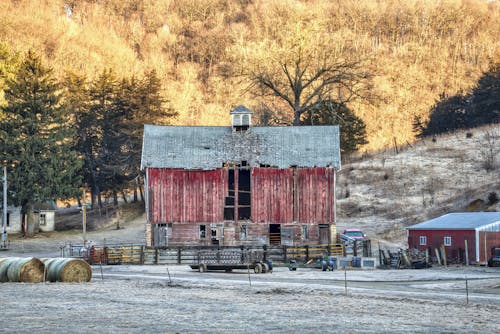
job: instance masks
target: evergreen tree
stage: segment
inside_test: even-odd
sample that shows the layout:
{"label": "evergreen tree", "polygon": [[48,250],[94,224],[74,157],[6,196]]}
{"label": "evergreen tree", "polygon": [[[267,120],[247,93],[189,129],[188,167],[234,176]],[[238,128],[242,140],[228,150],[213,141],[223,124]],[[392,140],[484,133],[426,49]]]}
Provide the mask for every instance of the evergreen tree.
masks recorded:
{"label": "evergreen tree", "polygon": [[0,126],[1,149],[3,157],[14,167],[9,170],[9,187],[12,203],[17,206],[21,206],[26,228],[25,232],[28,236],[33,234],[36,230],[32,212],[36,204],[59,199],[64,199],[77,195],[80,181],[75,172],[80,166],[77,154],[72,148],[73,131],[69,124],[69,119],[66,106],[61,101],[59,84],[54,80],[51,69],[44,67],[39,56],[30,50],[25,56],[12,80],[8,80],[5,92],[6,105],[1,108],[3,114]]}
{"label": "evergreen tree", "polygon": [[301,124],[306,125],[339,125],[340,131],[340,146],[342,155],[347,155],[356,151],[360,146],[368,143],[366,139],[366,127],[363,121],[355,115],[353,111],[343,104],[340,104],[334,101],[328,100],[317,106],[302,117]]}

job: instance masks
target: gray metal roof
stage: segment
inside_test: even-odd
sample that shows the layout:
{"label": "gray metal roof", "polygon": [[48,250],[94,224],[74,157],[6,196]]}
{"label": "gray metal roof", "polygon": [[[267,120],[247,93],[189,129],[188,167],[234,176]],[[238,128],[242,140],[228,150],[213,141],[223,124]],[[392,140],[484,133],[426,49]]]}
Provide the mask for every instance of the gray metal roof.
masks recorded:
{"label": "gray metal roof", "polygon": [[500,227],[500,212],[468,212],[466,213],[450,213],[424,222],[408,227],[407,230],[473,230],[491,224],[498,223]]}
{"label": "gray metal roof", "polygon": [[291,166],[306,167],[324,167],[329,166],[340,169],[339,126],[307,126],[285,127],[250,127],[246,132],[233,132],[232,127],[201,127],[179,126],[163,126],[145,125],[144,132],[141,168],[169,168],[202,169],[206,170],[220,168],[225,163],[239,163],[246,160],[249,166],[256,167],[263,165],[281,168],[287,168]]}
{"label": "gray metal roof", "polygon": [[253,114],[253,111],[242,105],[237,106],[237,107],[230,111],[230,114]]}

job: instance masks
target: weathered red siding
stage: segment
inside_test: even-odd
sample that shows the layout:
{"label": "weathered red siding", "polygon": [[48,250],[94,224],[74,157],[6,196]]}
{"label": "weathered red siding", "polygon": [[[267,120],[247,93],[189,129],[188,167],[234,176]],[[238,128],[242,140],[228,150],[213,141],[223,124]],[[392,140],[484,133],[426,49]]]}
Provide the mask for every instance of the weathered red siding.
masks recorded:
{"label": "weathered red siding", "polygon": [[224,197],[227,196],[227,169],[221,169],[209,171],[192,171],[168,169],[148,169],[149,205],[150,222],[154,224],[157,223],[190,222],[223,222],[223,213]]}
{"label": "weathered red siding", "polygon": [[252,218],[253,222],[285,223],[295,221],[303,223],[334,223],[334,170],[330,168],[302,168],[296,169],[252,168]]}
{"label": "weathered red siding", "polygon": [[[445,246],[446,253],[448,261],[452,260],[455,261],[460,257],[461,262],[465,262],[465,240],[467,240],[469,261],[471,263],[476,261],[476,239],[474,230],[409,230],[408,239],[409,249],[416,249],[423,251],[426,249],[430,249],[429,256],[435,256],[435,249],[444,245],[444,237],[451,237],[452,241],[450,246]],[[427,239],[427,245],[420,245],[420,236],[425,236]]]}
{"label": "weathered red siding", "polygon": [[296,220],[300,222],[311,223],[334,223],[334,178],[335,176],[333,168],[302,168],[297,170],[297,187],[296,191],[297,215]]}
{"label": "weathered red siding", "polygon": [[253,222],[280,223],[293,222],[293,169],[253,168],[251,171],[251,180],[252,186],[251,203],[252,207],[251,214]]}

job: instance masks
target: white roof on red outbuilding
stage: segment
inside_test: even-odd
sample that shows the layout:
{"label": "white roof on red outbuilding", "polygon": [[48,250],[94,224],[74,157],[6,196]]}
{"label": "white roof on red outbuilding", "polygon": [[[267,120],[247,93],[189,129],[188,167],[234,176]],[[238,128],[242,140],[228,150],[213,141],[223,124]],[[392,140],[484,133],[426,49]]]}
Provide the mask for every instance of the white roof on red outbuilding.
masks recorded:
{"label": "white roof on red outbuilding", "polygon": [[468,212],[464,213],[451,213],[423,222],[406,228],[409,230],[473,230],[480,229],[489,225],[495,226],[494,231],[500,231],[500,212]]}

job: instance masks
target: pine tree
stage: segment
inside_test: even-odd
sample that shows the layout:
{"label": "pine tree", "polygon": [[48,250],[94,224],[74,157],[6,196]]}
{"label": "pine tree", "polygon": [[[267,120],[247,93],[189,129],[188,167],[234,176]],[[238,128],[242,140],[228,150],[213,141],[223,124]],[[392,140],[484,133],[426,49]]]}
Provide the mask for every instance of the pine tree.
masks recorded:
{"label": "pine tree", "polygon": [[366,139],[366,126],[362,119],[356,116],[353,111],[349,109],[346,105],[338,103],[334,101],[327,100],[310,111],[302,117],[301,124],[308,125],[339,125],[340,131],[340,146],[342,155],[347,155],[356,151],[360,146],[368,143]]}
{"label": "pine tree", "polygon": [[60,86],[55,80],[50,68],[44,67],[39,56],[30,50],[25,56],[12,80],[8,80],[5,92],[6,105],[1,108],[3,114],[0,126],[1,149],[3,157],[14,167],[9,169],[9,187],[12,203],[17,206],[21,206],[22,213],[26,219],[26,228],[25,233],[30,237],[36,230],[33,214],[35,205],[58,199],[65,199],[74,196],[78,193],[78,187],[81,182],[75,171],[80,167],[77,153],[72,149],[73,131],[69,124],[69,115],[65,106],[60,97]]}

